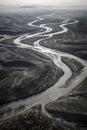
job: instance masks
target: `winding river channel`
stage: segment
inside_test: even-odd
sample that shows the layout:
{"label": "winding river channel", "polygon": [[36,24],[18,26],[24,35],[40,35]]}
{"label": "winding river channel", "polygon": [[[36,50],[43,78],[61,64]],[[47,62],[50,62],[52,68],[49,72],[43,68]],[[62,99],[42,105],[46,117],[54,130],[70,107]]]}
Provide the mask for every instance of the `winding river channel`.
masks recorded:
{"label": "winding river channel", "polygon": [[[42,21],[45,19],[41,17],[37,17],[37,19],[36,20],[29,23],[28,24],[29,26],[37,28],[43,29],[44,31],[33,34],[25,34],[20,36],[14,40],[14,44],[18,45],[17,46],[17,47],[31,49],[35,51],[37,51],[47,56],[53,61],[55,65],[61,68],[64,72],[64,74],[55,84],[45,91],[39,94],[23,99],[21,99],[17,101],[12,102],[2,106],[1,109],[5,111],[11,108],[12,110],[8,112],[5,112],[1,118],[0,121],[7,119],[16,115],[20,113],[25,111],[33,106],[33,105],[38,104],[42,104],[43,107],[48,103],[56,99],[69,92],[84,80],[84,79],[87,75],[87,62],[83,60],[82,59],[77,57],[70,54],[69,54],[52,49],[44,47],[40,45],[40,42],[44,40],[49,39],[55,35],[59,35],[67,32],[68,30],[67,25],[75,24],[79,22],[78,20],[73,19],[72,23],[69,19],[68,19],[62,22],[64,23],[58,26],[62,29],[60,30],[62,31],[52,32],[53,29],[45,24],[36,25],[37,22]],[[67,87],[63,87],[66,83],[68,79],[72,76],[72,72],[70,68],[66,64],[62,62],[61,58],[62,56],[72,58],[84,65],[84,67],[80,74],[76,76],[76,77],[72,79],[70,83]],[[32,46],[28,44],[23,43],[23,40],[31,38],[36,38],[34,37],[39,37],[39,40],[36,40],[33,44]],[[16,109],[20,107],[21,106],[25,106],[24,109],[16,111]],[[2,41],[4,39],[3,37]],[[41,38],[42,37],[44,38]]]}

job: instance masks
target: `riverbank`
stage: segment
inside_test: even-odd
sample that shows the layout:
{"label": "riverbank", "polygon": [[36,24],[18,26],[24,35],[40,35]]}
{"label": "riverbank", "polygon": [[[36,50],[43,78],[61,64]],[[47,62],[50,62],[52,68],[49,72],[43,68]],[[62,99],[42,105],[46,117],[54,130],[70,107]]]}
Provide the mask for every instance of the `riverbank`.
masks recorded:
{"label": "riverbank", "polygon": [[54,64],[49,58],[38,52],[34,52],[33,50],[28,49],[28,51],[25,49],[15,48],[9,47],[11,48],[5,47],[0,47],[1,54],[0,55],[0,73],[3,75],[0,75],[0,104],[8,103],[8,102],[20,99],[20,98],[24,99],[23,98],[33,95],[37,94],[44,91],[50,87],[57,82],[59,78],[63,75],[63,71]]}
{"label": "riverbank", "polygon": [[43,113],[41,105],[37,105],[35,106],[21,114],[18,115],[13,118],[7,120],[3,122],[0,122],[0,130],[23,130],[21,129],[26,130],[26,129],[33,130],[65,130],[69,129],[72,130],[76,130],[78,129],[74,126],[68,123],[68,124],[65,122],[64,122],[61,120],[60,119],[58,120],[52,117],[49,117]]}
{"label": "riverbank", "polygon": [[86,127],[87,129],[87,123],[86,125],[87,121],[87,79],[86,77],[82,83],[81,83],[70,92],[67,94],[56,100],[52,102],[47,104],[45,107],[48,112],[53,116],[57,118],[61,118],[69,122],[76,123],[77,123],[77,127],[79,125],[81,126],[82,124],[82,127]]}

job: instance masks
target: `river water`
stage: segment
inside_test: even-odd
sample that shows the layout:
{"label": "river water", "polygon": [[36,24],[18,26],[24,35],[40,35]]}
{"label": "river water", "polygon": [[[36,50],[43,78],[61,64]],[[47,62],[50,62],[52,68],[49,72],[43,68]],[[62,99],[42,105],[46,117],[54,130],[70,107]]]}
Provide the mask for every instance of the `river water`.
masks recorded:
{"label": "river water", "polygon": [[[50,102],[56,99],[69,92],[84,80],[84,79],[87,75],[87,62],[83,60],[82,59],[67,53],[62,52],[52,49],[44,47],[40,45],[40,42],[44,40],[49,39],[53,36],[55,35],[59,35],[68,32],[68,28],[66,26],[68,25],[75,24],[79,22],[78,20],[74,20],[69,22],[69,19],[67,19],[60,25],[59,26],[61,29],[61,31],[55,32],[53,33],[52,31],[53,29],[45,24],[35,25],[38,21],[41,21],[45,19],[41,17],[37,17],[36,20],[29,23],[27,24],[32,27],[44,29],[44,31],[33,34],[25,34],[21,36],[20,36],[14,40],[14,45],[15,43],[17,47],[31,49],[35,51],[37,51],[47,56],[53,61],[55,65],[61,68],[64,72],[64,74],[55,84],[45,91],[39,94],[23,99],[21,99],[17,101],[12,102],[2,106],[1,109],[1,111],[5,111],[0,120],[1,121],[7,119],[16,115],[24,111],[25,111],[33,106],[33,105],[38,104],[42,104],[43,108],[48,102]],[[66,64],[62,62],[61,57],[62,56],[63,56],[67,57],[72,58],[84,65],[84,67],[80,74],[76,77],[71,80],[70,85],[69,83],[67,87],[64,87],[68,79],[72,76],[72,72],[70,68]],[[45,38],[40,38],[40,39],[34,42],[32,46],[28,44],[23,43],[22,41],[25,39],[27,39],[36,37],[40,37],[42,36]],[[24,109],[20,110],[16,110],[21,106],[25,106]],[[11,109],[11,111],[7,111],[10,107]],[[6,36],[4,36],[4,38],[2,40],[8,37]]]}

